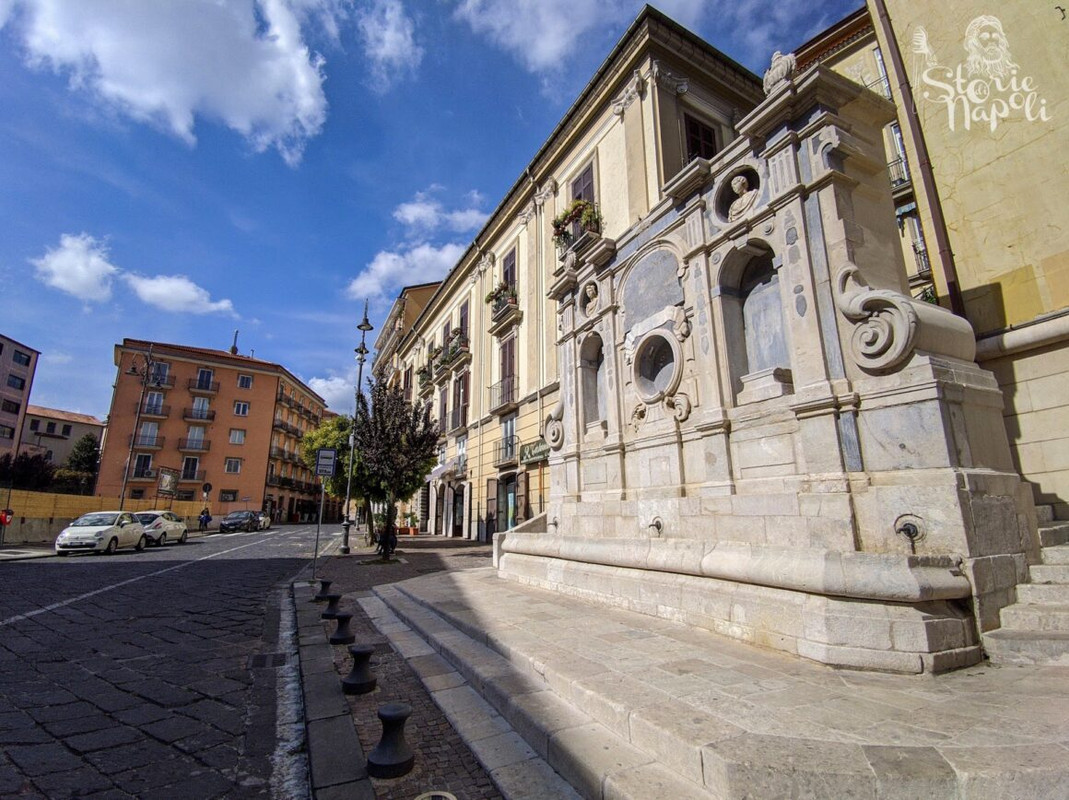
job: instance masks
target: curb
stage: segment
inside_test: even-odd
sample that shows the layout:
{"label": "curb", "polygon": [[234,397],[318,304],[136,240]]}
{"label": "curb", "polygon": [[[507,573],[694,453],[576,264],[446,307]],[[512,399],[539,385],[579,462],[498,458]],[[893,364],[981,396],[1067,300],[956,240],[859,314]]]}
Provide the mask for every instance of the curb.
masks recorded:
{"label": "curb", "polygon": [[311,790],[314,800],[374,800],[375,794],[366,767],[366,760],[334,662],[333,648],[327,641],[320,616],[321,606],[311,601],[316,591],[306,582],[297,581],[291,584],[297,619],[298,645]]}

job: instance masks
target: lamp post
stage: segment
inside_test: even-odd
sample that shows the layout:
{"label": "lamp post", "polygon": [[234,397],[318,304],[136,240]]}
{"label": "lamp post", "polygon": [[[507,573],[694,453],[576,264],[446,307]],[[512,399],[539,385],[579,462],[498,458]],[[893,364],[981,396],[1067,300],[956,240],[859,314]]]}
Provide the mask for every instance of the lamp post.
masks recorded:
{"label": "lamp post", "polygon": [[147,387],[149,380],[149,376],[153,374],[155,363],[152,357],[153,345],[150,344],[147,354],[143,354],[143,363],[140,369],[136,365],[136,353],[126,374],[139,376],[141,384],[141,389],[137,407],[135,417],[120,493],[119,510],[123,510],[126,497],[126,491],[130,472],[133,467],[135,444]]}
{"label": "lamp post", "polygon": [[368,318],[368,301],[365,299],[365,307],[362,321],[357,327],[361,332],[361,338],[359,347],[355,349],[358,371],[352,427],[349,436],[349,455],[346,490],[345,520],[343,524],[343,543],[340,551],[343,555],[350,553],[349,534],[352,523],[350,515],[351,490],[355,435],[356,415],[359,403],[359,399],[362,395],[362,373],[368,350],[365,343],[367,332],[373,329]]}

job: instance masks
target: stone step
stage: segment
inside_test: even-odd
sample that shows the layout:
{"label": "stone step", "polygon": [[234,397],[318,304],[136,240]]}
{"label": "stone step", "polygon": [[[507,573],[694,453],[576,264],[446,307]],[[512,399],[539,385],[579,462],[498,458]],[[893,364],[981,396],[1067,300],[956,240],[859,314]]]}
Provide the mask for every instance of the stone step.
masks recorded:
{"label": "stone step", "polygon": [[1045,548],[1049,547],[1069,544],[1069,521],[1055,521],[1041,524],[1038,529],[1041,546]]}
{"label": "stone step", "polygon": [[1046,547],[1041,550],[1042,563],[1048,565],[1069,565],[1069,545],[1063,545],[1059,546],[1054,546]]}
{"label": "stone step", "polygon": [[1069,666],[1069,632],[1022,630],[1012,630],[1003,628],[984,634],[985,649],[991,661],[998,664]]}
{"label": "stone step", "polygon": [[1033,577],[1033,583],[1019,584],[1017,588],[1017,604],[1031,606],[1064,606],[1069,608],[1069,585],[1062,583],[1051,583],[1035,582]]}
{"label": "stone step", "polygon": [[1069,564],[1044,563],[1036,565],[1030,566],[1030,582],[1034,584],[1059,584],[1069,586]]}
{"label": "stone step", "polygon": [[[604,668],[578,656],[568,672],[550,669],[504,642],[494,642],[500,650],[489,647],[484,636],[463,613],[445,618],[393,585],[375,588],[375,593],[387,607],[445,658],[550,767],[584,797],[593,800],[610,797],[622,800],[638,800],[650,797],[669,797],[684,800],[709,800],[717,796],[702,785],[701,742],[657,734],[658,749],[671,748],[679,762],[683,753],[691,754],[689,775],[698,782],[681,777],[681,773],[657,762],[656,757],[618,734],[587,712],[600,709],[617,724],[621,720],[610,711],[621,704],[591,692],[588,704],[569,703],[550,687],[550,682],[567,687],[579,674],[604,672]],[[477,758],[481,757],[478,742],[471,747]],[[484,763],[493,778],[492,764]]]}
{"label": "stone step", "polygon": [[[1034,605],[1022,603],[1018,603],[1001,609],[1002,629],[1021,631],[1050,632],[1069,632],[1069,604],[1046,604]],[[1024,587],[1019,586],[1018,590]]]}

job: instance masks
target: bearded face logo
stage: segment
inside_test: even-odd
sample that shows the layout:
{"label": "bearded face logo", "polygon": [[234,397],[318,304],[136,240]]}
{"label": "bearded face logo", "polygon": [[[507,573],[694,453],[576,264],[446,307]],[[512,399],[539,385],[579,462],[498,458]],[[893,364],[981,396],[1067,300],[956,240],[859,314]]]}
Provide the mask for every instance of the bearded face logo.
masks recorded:
{"label": "bearded face logo", "polygon": [[991,78],[1004,78],[1017,68],[1010,55],[1008,41],[1000,21],[995,17],[988,15],[982,15],[972,20],[966,28],[964,46],[967,55],[966,62],[967,75]]}

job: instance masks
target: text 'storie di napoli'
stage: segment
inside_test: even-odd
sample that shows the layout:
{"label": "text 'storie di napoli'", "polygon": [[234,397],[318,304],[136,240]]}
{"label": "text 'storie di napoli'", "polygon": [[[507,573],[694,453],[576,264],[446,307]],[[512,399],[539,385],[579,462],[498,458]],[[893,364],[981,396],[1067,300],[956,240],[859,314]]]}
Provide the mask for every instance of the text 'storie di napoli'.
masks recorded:
{"label": "text 'storie di napoli'", "polygon": [[963,74],[963,65],[959,64],[956,69],[937,66],[930,67],[922,73],[922,83],[932,89],[922,92],[925,99],[946,105],[949,128],[954,132],[960,119],[963,130],[970,130],[974,123],[988,125],[993,133],[1000,123],[1014,115],[1021,115],[1029,122],[1050,120],[1045,99],[1041,98],[1031,76],[1021,77],[1015,69],[1007,77],[968,77]]}

